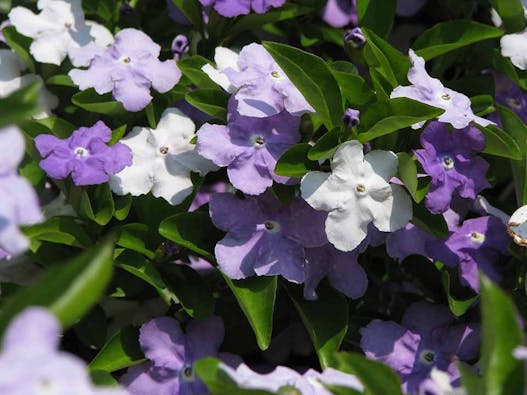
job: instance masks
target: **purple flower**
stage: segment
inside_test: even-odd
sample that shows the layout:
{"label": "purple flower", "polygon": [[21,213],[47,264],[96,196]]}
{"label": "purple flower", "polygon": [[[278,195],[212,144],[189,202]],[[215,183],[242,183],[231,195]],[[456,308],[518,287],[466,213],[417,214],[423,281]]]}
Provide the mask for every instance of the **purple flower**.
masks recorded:
{"label": "purple flower", "polygon": [[476,154],[484,149],[485,143],[484,136],[477,128],[470,126],[462,130],[448,131],[445,125],[438,122],[432,122],[421,135],[421,144],[424,149],[415,150],[414,152],[426,173],[432,178],[429,190],[427,194],[425,204],[432,213],[443,213],[449,208],[453,195],[457,194],[462,197],[474,200],[479,192],[490,186],[485,176],[489,166],[487,162]]}
{"label": "purple flower", "polygon": [[241,15],[246,15],[250,13],[252,9],[255,13],[260,14],[266,13],[272,8],[280,7],[284,4],[286,0],[200,0],[200,3],[205,7],[212,7],[221,15],[229,18]]}
{"label": "purple flower", "polygon": [[505,225],[497,218],[488,216],[465,220],[461,226],[454,232],[449,237],[446,241],[436,244],[430,251],[434,259],[439,260],[451,267],[459,266],[460,278],[462,283],[469,286],[477,292],[479,292],[478,270],[482,270],[488,277],[496,281],[500,280],[500,276],[495,266],[500,254],[506,253],[510,239],[507,233]]}
{"label": "purple flower", "polygon": [[527,95],[519,86],[515,84],[502,74],[496,72],[493,73],[495,81],[495,101],[501,105],[507,107],[516,113],[521,118],[524,123],[527,123]]}
{"label": "purple flower", "polygon": [[131,28],[127,28],[120,31],[115,37],[115,42],[100,55],[96,55],[91,62],[88,70],[73,69],[68,74],[81,90],[93,87],[98,94],[112,92],[115,99],[123,104],[124,108],[129,111],[139,111],[146,107],[152,100],[150,93],[150,87],[161,93],[167,93],[179,80],[182,75],[174,60],[159,61],[160,47],[147,35],[141,31]]}
{"label": "purple flower", "polygon": [[173,53],[174,53],[174,59],[177,60],[181,59],[184,55],[188,54],[189,50],[189,46],[190,44],[189,39],[184,35],[180,34],[176,36],[172,42],[171,48]]}
{"label": "purple flower", "polygon": [[332,27],[340,28],[350,24],[354,26],[358,26],[358,21],[356,0],[328,0],[322,12],[322,19]]}
{"label": "purple flower", "polygon": [[287,206],[282,205],[269,191],[262,195],[241,200],[229,193],[214,194],[209,201],[210,216],[215,226],[227,232],[226,236],[216,244],[215,253],[219,266],[225,274],[234,279],[240,279],[255,275],[281,275],[289,281],[301,284],[305,279],[305,248],[322,246],[328,242],[324,230],[325,213],[314,210],[303,200],[296,198]]}
{"label": "purple flower", "polygon": [[342,121],[346,127],[351,127],[358,126],[360,123],[360,111],[352,108],[349,108],[345,110]]}
{"label": "purple flower", "polygon": [[300,115],[306,112],[314,112],[314,110],[307,102],[300,92],[292,83],[280,67],[262,45],[253,43],[244,47],[241,51],[237,62],[239,70],[229,68],[224,71],[233,86],[238,89],[234,97],[238,102],[237,111],[244,116],[261,118],[275,115],[285,110],[294,115]]}
{"label": "purple flower", "polygon": [[112,139],[112,132],[102,121],[98,121],[93,127],[82,127],[77,130],[67,139],[60,139],[52,135],[40,135],[35,138],[35,144],[43,159],[40,163],[40,167],[51,177],[57,179],[63,179],[71,174],[75,185],[81,186],[86,185],[94,185],[108,182],[111,176],[119,172],[132,164],[132,152],[126,145],[119,143],[112,146],[106,145]]}
{"label": "purple flower", "polygon": [[129,368],[126,374],[122,377],[121,382],[132,395],[147,395],[156,394],[163,395],[186,394],[198,395],[208,393],[207,387],[196,376],[193,369],[193,362],[206,357],[218,357],[231,364],[236,365],[241,362],[237,356],[218,352],[224,336],[224,326],[220,317],[212,317],[202,320],[194,320],[189,323],[184,334],[177,320],[167,317],[152,319],[141,327],[139,341],[142,349],[148,361],[139,365]]}
{"label": "purple flower", "polygon": [[[454,128],[459,129],[466,128],[473,120],[484,127],[492,123],[484,118],[478,117],[472,112],[470,99],[466,96],[443,86],[440,80],[430,77],[425,68],[425,63],[424,59],[416,55],[414,51],[410,49],[409,54],[412,65],[408,73],[408,80],[413,84],[409,86],[400,86],[394,89],[390,96],[392,98],[405,97],[433,106],[443,109],[444,113],[438,117],[438,121],[451,124]],[[415,129],[422,127],[424,122],[411,126]]]}
{"label": "purple flower", "polygon": [[25,179],[17,174],[17,169],[25,154],[25,140],[20,130],[12,125],[0,130],[0,227],[0,248],[10,255],[16,255],[20,254],[29,248],[29,240],[19,229],[19,225],[31,225],[44,220],[39,204],[38,197],[30,183]]}
{"label": "purple flower", "polygon": [[262,193],[275,182],[284,184],[290,181],[290,178],[276,175],[274,171],[277,161],[286,150],[299,141],[301,137],[299,131],[300,119],[284,111],[276,115],[264,118],[256,118],[240,116],[235,113],[231,115],[226,126],[205,123],[197,133],[197,149],[199,154],[213,162],[218,166],[227,167],[227,172],[229,179],[233,186],[247,194],[257,195]]}
{"label": "purple flower", "polygon": [[409,17],[415,15],[423,7],[427,0],[397,0],[396,14],[405,17]]}
{"label": "purple flower", "polygon": [[59,351],[60,329],[59,322],[48,310],[38,307],[30,307],[18,315],[10,324],[4,336],[0,358],[0,394],[21,395],[53,393],[58,394],[109,395],[125,395],[126,391],[118,387],[108,388],[96,388],[92,383],[84,362],[76,356]]}
{"label": "purple flower", "polygon": [[403,318],[401,325],[391,321],[374,320],[361,330],[361,346],[367,357],[385,363],[397,372],[401,378],[404,390],[411,395],[420,393],[419,388],[429,376],[433,368],[447,372],[453,385],[459,385],[459,372],[455,364],[456,360],[469,361],[477,356],[479,347],[479,327],[473,324],[456,323],[448,308],[442,305],[435,305],[425,302],[419,302],[411,305],[407,310]]}
{"label": "purple flower", "polygon": [[361,28],[357,27],[354,28],[349,30],[345,33],[344,40],[349,43],[350,43],[352,47],[357,48],[361,48],[366,44],[367,40]]}
{"label": "purple flower", "polygon": [[201,186],[197,192],[191,205],[189,208],[189,211],[195,211],[200,207],[208,203],[211,197],[215,193],[220,193],[227,192],[229,188],[228,184],[222,181],[213,183]]}
{"label": "purple flower", "polygon": [[409,224],[403,228],[389,234],[386,239],[386,250],[388,255],[396,260],[401,261],[411,255],[420,255],[426,257],[430,257],[429,249],[430,243],[436,242],[436,238],[413,224]]}

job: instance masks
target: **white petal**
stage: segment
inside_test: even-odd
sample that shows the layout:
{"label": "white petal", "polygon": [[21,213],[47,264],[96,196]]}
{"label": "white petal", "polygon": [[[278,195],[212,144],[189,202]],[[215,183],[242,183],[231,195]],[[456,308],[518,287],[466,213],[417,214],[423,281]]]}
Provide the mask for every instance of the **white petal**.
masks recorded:
{"label": "white petal", "polygon": [[30,52],[37,61],[44,63],[48,63],[58,65],[60,65],[67,55],[71,42],[69,35],[63,32],[62,34],[48,37],[44,36],[35,38],[30,47]]}
{"label": "white petal", "polygon": [[524,205],[515,211],[510,218],[507,229],[510,235],[512,236],[515,243],[521,246],[527,246],[527,205]]}
{"label": "white petal", "polygon": [[114,38],[111,32],[104,26],[100,24],[93,21],[86,21],[86,25],[90,28],[89,33],[93,39],[95,43],[99,46],[105,47],[112,44],[114,42]]}
{"label": "white petal", "polygon": [[367,201],[368,208],[374,217],[373,222],[377,229],[384,232],[392,232],[402,228],[411,220],[413,214],[412,203],[411,199],[404,189],[404,188],[398,185],[390,185],[392,194],[387,199],[380,201],[372,199],[368,199]]}
{"label": "white petal", "polygon": [[217,84],[226,91],[230,93],[234,93],[236,91],[236,87],[233,86],[227,76],[217,69],[215,69],[211,64],[207,64],[202,66],[201,70],[208,75],[211,80]]}
{"label": "white petal", "polygon": [[369,163],[373,172],[381,176],[384,180],[388,182],[392,177],[396,175],[398,166],[398,158],[396,154],[391,151],[374,150],[365,155],[365,162]]}
{"label": "white petal", "polygon": [[336,210],[330,212],[327,219],[325,228],[328,239],[336,248],[342,251],[352,251],[364,240],[367,234],[367,228],[372,219],[368,210],[363,210],[359,200],[353,195],[351,195],[344,209]]}
{"label": "white petal", "polygon": [[7,127],[0,129],[0,151],[2,154],[2,158],[0,162],[0,174],[10,173],[15,171],[25,154],[25,141],[22,133],[18,127],[12,126],[7,126]]}
{"label": "white petal", "polygon": [[512,63],[517,67],[522,70],[527,70],[527,29],[519,33],[509,34],[502,37],[500,42],[501,46],[501,52],[504,57],[509,57]]}
{"label": "white petal", "polygon": [[57,26],[53,22],[40,17],[25,7],[15,7],[10,12],[8,16],[11,23],[20,34],[33,38],[38,37],[42,31],[56,30]]}
{"label": "white petal", "polygon": [[330,211],[342,207],[349,197],[349,192],[346,192],[345,184],[339,182],[339,179],[329,173],[319,172],[317,171],[306,174],[301,181],[301,192],[302,198],[310,204],[314,208],[318,210]]}
{"label": "white petal", "polygon": [[217,47],[215,50],[214,60],[219,70],[222,71],[228,68],[232,68],[234,70],[238,71],[238,62],[239,54],[227,48],[223,47]]}
{"label": "white petal", "polygon": [[364,157],[362,144],[355,140],[352,140],[344,143],[338,147],[334,155],[331,166],[334,174],[343,179],[353,179],[358,174],[362,174],[364,170]]}
{"label": "white petal", "polygon": [[185,169],[178,167],[173,167],[165,161],[160,161],[156,163],[154,171],[155,182],[152,188],[152,192],[154,196],[163,198],[173,205],[179,204],[192,193],[193,187],[190,177],[190,173]]}

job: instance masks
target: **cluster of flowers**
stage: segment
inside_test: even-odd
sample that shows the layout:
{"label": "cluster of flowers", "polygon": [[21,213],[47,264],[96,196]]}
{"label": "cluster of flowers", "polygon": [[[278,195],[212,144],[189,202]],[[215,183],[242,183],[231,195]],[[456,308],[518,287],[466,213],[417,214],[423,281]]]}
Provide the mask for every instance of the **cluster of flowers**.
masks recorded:
{"label": "cluster of flowers", "polygon": [[[322,171],[309,171],[301,178],[281,176],[274,171],[282,154],[305,139],[301,132],[302,117],[316,112],[264,46],[252,42],[236,52],[226,47],[215,48],[215,66],[207,62],[201,69],[229,95],[225,125],[206,122],[198,125],[175,103],[164,110],[156,127],[135,126],[122,138],[113,139],[112,131],[102,120],[89,127],[80,127],[66,138],[40,133],[33,140],[40,157],[39,166],[53,182],[70,178],[75,186],[81,187],[108,183],[113,194],[138,196],[150,193],[177,207],[196,191],[191,174],[225,176],[222,184],[205,184],[195,197],[192,209],[207,204],[212,224],[226,234],[215,244],[214,257],[221,272],[234,281],[255,276],[280,276],[290,283],[303,284],[303,297],[308,300],[318,300],[317,287],[326,277],[330,285],[351,299],[361,298],[368,291],[368,276],[358,258],[370,248],[385,245],[387,256],[399,261],[416,254],[458,272],[460,283],[479,294],[479,271],[498,283],[502,278],[499,259],[509,251],[508,215],[491,206],[480,194],[491,185],[487,179],[489,164],[480,154],[485,148],[485,137],[479,128],[500,122],[497,117],[482,118],[473,113],[470,99],[427,74],[425,60],[410,49],[409,85],[394,88],[389,98],[408,98],[444,110],[437,119],[412,125],[413,130],[420,130],[420,147],[412,152],[430,183],[424,202],[427,211],[448,224],[448,236],[442,239],[420,227],[414,219],[413,202],[398,175],[399,159],[393,151],[374,149],[375,142],[363,144],[355,136],[340,143]],[[274,392],[294,387],[303,394],[330,394],[327,386],[335,385],[361,392],[365,389],[357,377],[333,369],[299,372],[282,366],[265,375],[252,370],[236,355],[219,352],[225,330],[220,317],[189,321],[184,333],[178,321],[168,317],[156,318],[141,325],[139,342],[147,361],[129,368],[120,379],[121,386],[110,389],[94,387],[82,360],[58,350],[59,323],[49,311],[33,307],[20,314],[7,328],[0,357],[0,394],[58,393],[91,394],[207,394],[207,387],[195,374],[193,363],[208,356],[221,359],[220,369],[240,387]],[[110,94],[128,112],[139,112],[151,106],[153,95],[169,93],[183,76],[174,59],[160,60],[161,47],[141,30],[126,27],[113,36],[105,26],[85,19],[80,0],[38,0],[39,13],[17,6],[9,14],[9,22],[19,34],[31,38],[30,52],[35,61],[61,66],[69,58],[71,82],[82,91],[93,88],[98,95]],[[478,356],[480,344],[479,323],[459,320],[443,305],[422,301],[410,304],[400,322],[375,319],[362,327],[360,346],[368,358],[381,361],[397,372],[407,393],[442,394],[460,385],[459,360],[471,366]],[[17,171],[26,151],[24,136],[16,126],[0,129],[0,260],[18,256],[29,249],[29,240],[19,228],[45,221],[34,189]],[[25,63],[9,48],[0,50],[0,98],[41,78],[34,74],[23,74]],[[285,0],[260,1],[201,1],[207,17],[217,14],[227,17],[266,12],[284,5]],[[356,1],[328,0],[321,17],[333,27],[357,27],[351,34],[365,40],[358,26]],[[501,37],[502,54],[520,69],[527,69],[526,31]],[[527,97],[517,85],[501,83],[494,99],[527,120]],[[43,88],[38,97],[42,112],[35,118],[48,118],[58,105],[58,98]],[[342,127],[355,132],[361,121],[360,111],[351,107],[345,111]],[[398,1],[398,15],[409,16],[421,8],[426,1]],[[185,36],[176,36],[172,48],[176,59],[183,58],[190,43]],[[522,244],[524,211],[512,217],[510,229]],[[272,187],[278,185],[294,188],[294,195],[284,204]],[[28,376],[26,366],[35,366]],[[497,82],[506,78],[496,74]]]}

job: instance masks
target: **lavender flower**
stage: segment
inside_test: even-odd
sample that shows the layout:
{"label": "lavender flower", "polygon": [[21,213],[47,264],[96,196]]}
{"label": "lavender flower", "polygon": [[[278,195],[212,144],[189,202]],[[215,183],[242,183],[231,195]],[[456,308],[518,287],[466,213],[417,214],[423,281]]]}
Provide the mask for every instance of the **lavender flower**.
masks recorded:
{"label": "lavender flower", "polygon": [[502,74],[495,72],[494,75],[496,89],[495,90],[495,101],[501,105],[507,107],[516,113],[521,118],[524,123],[527,123],[527,94],[517,85],[511,81],[505,76]]}
{"label": "lavender flower", "polygon": [[213,7],[219,14],[229,18],[249,14],[251,10],[258,14],[263,14],[267,12],[272,8],[282,7],[286,0],[262,0],[258,1],[254,0],[200,0],[200,3],[205,7]]}
{"label": "lavender flower", "polygon": [[174,53],[174,59],[176,60],[180,60],[184,55],[188,54],[189,50],[189,46],[190,44],[189,39],[184,35],[180,34],[176,36],[172,42],[171,48],[173,53]]}
{"label": "lavender flower", "polygon": [[349,30],[345,33],[344,38],[345,41],[351,44],[352,47],[357,48],[361,48],[366,44],[367,40],[361,28],[357,27],[354,28]]}
{"label": "lavender flower", "polygon": [[148,361],[139,365],[129,368],[126,374],[122,377],[121,382],[132,395],[169,394],[188,394],[197,395],[209,393],[206,387],[196,376],[193,369],[193,362],[203,358],[216,356],[235,366],[241,362],[237,356],[217,352],[224,337],[224,326],[220,317],[212,317],[202,320],[194,320],[189,323],[184,334],[177,320],[167,317],[152,319],[141,327],[139,341],[142,349]]}
{"label": "lavender flower", "polygon": [[[299,131],[300,119],[284,111],[276,115],[264,118],[245,117],[231,112],[227,126],[220,125],[204,124],[197,133],[197,149],[199,154],[222,167],[227,167],[227,172],[229,179],[233,186],[247,194],[256,195],[263,193],[274,181],[284,184],[290,181],[290,178],[276,175],[274,171],[277,161],[286,150],[300,140],[300,135]],[[236,107],[236,102],[231,100],[230,107]]]}
{"label": "lavender flower", "polygon": [[[440,80],[430,77],[426,71],[424,59],[416,55],[414,51],[410,49],[409,54],[412,64],[408,74],[408,80],[413,84],[409,86],[400,86],[394,89],[390,96],[391,98],[406,97],[433,106],[438,107],[445,110],[443,114],[438,117],[438,121],[451,124],[454,128],[461,129],[466,127],[473,121],[483,126],[493,123],[483,118],[475,116],[471,109],[471,104],[470,99],[466,96],[443,86]],[[411,126],[415,129],[421,128],[424,122]]]}
{"label": "lavender flower", "polygon": [[129,111],[139,111],[145,108],[152,100],[150,93],[150,87],[161,93],[167,93],[179,80],[182,75],[174,60],[163,61],[158,60],[161,48],[148,35],[136,29],[128,28],[120,31],[115,37],[115,42],[100,55],[96,55],[91,62],[88,70],[72,69],[69,74],[75,84],[82,90],[93,87],[98,94],[112,92],[115,99],[123,104],[124,108]]}
{"label": "lavender flower", "polygon": [[83,127],[73,132],[72,136],[66,139],[60,139],[52,135],[41,134],[35,138],[35,144],[43,159],[40,163],[40,167],[51,177],[57,179],[64,179],[71,174],[75,185],[81,186],[88,185],[94,185],[108,182],[111,176],[121,171],[132,164],[132,152],[126,145],[119,143],[112,146],[106,145],[112,139],[112,132],[102,121],[98,121],[93,127]]}
{"label": "lavender flower", "polygon": [[272,57],[261,45],[254,43],[243,47],[238,58],[237,65],[239,70],[228,68],[223,71],[237,91],[235,97],[238,102],[237,110],[241,115],[251,117],[266,117],[278,114],[284,110],[294,115],[300,115],[306,112],[314,112],[314,110],[307,102],[300,92],[292,83]]}
{"label": "lavender flower", "polygon": [[352,108],[349,108],[345,110],[342,121],[346,127],[351,127],[358,126],[360,123],[360,111]]}
{"label": "lavender flower", "polygon": [[464,324],[455,322],[447,307],[440,305],[435,305],[425,302],[419,302],[411,305],[407,310],[403,318],[401,325],[391,321],[374,320],[361,330],[362,337],[361,346],[367,357],[385,363],[397,372],[402,380],[404,390],[411,395],[420,394],[419,389],[429,377],[432,369],[436,368],[449,374],[451,385],[460,386],[460,374],[455,364],[456,360],[469,361],[477,356],[479,345],[479,327],[473,324]]}
{"label": "lavender flower", "polygon": [[452,267],[459,267],[460,275],[460,279],[462,283],[469,286],[478,293],[479,291],[478,269],[482,271],[490,278],[496,281],[500,280],[500,276],[495,265],[501,254],[506,253],[510,240],[507,234],[505,225],[499,219],[494,217],[488,216],[465,220],[461,226],[453,233],[449,237],[446,241],[437,244],[430,250],[434,259],[439,260]]}
{"label": "lavender flower", "polygon": [[350,24],[354,26],[358,26],[358,20],[356,0],[328,0],[322,11],[322,19],[332,27],[340,28]]}
{"label": "lavender flower", "polygon": [[411,255],[420,255],[426,257],[430,257],[429,249],[431,244],[432,243],[436,242],[436,238],[413,224],[408,224],[403,228],[398,230],[388,235],[386,239],[386,251],[389,256],[400,261]]}
{"label": "lavender flower", "polygon": [[444,124],[437,122],[432,122],[421,135],[421,144],[424,149],[415,150],[415,154],[426,172],[432,179],[425,203],[428,209],[435,213],[443,213],[449,208],[453,195],[458,194],[462,197],[474,200],[479,192],[490,186],[485,176],[489,166],[487,162],[476,154],[484,149],[485,142],[483,134],[476,128],[471,126],[462,130],[448,131]]}
{"label": "lavender flower", "polygon": [[4,336],[0,358],[0,393],[8,395],[51,394],[114,395],[126,395],[126,391],[118,387],[108,388],[95,387],[92,383],[84,361],[71,354],[59,351],[60,328],[57,320],[48,310],[38,307],[31,307],[19,314],[10,324]]}
{"label": "lavender flower", "polygon": [[29,182],[17,174],[17,168],[25,153],[25,142],[21,132],[17,127],[10,126],[0,130],[0,150],[1,154],[0,160],[0,248],[10,255],[17,255],[25,251],[29,246],[29,239],[19,231],[19,225],[30,225],[43,221],[43,216],[39,204],[38,197]]}
{"label": "lavender flower", "polygon": [[305,279],[305,248],[321,246],[328,242],[322,228],[326,215],[312,209],[301,199],[296,198],[287,206],[282,205],[269,191],[262,195],[241,200],[228,193],[220,193],[212,196],[209,203],[210,216],[215,226],[227,232],[226,236],[216,244],[215,253],[219,266],[225,274],[234,279],[240,279],[255,275],[281,275],[289,281],[301,284]]}

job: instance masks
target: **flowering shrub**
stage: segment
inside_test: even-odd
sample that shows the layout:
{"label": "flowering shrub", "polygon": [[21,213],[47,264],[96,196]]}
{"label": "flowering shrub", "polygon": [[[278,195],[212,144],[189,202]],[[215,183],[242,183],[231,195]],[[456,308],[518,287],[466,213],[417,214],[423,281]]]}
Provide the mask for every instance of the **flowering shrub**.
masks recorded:
{"label": "flowering shrub", "polygon": [[206,395],[462,395],[521,395],[527,393],[525,326],[527,310],[527,0],[9,0],[0,4],[0,395]]}

